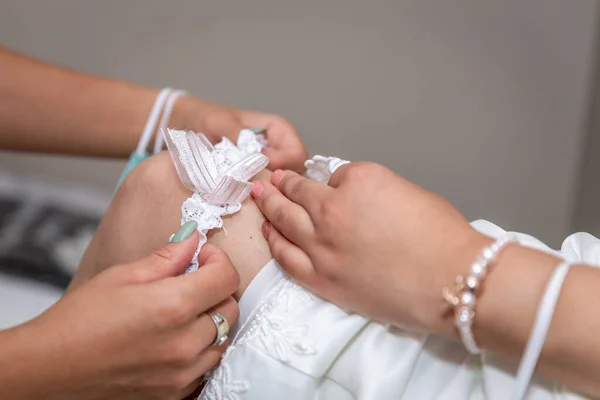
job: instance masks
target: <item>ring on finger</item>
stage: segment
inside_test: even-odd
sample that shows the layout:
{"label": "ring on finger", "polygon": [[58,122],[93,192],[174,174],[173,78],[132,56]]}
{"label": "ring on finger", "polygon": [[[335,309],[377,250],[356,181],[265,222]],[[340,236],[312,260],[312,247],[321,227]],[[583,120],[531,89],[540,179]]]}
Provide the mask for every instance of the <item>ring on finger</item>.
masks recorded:
{"label": "ring on finger", "polygon": [[212,320],[215,325],[217,331],[215,340],[212,345],[218,346],[223,344],[228,338],[229,328],[229,324],[225,317],[221,313],[214,311],[216,312],[210,312],[208,313]]}

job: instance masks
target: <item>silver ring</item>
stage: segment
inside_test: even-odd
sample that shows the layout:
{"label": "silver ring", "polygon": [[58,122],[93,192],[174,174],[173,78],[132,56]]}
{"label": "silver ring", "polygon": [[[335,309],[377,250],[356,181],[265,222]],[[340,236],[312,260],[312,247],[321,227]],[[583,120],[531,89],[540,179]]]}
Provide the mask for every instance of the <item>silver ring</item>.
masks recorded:
{"label": "silver ring", "polygon": [[228,338],[229,328],[229,324],[225,317],[221,313],[217,312],[210,312],[208,313],[215,325],[217,332],[215,340],[212,345],[218,346],[223,344]]}

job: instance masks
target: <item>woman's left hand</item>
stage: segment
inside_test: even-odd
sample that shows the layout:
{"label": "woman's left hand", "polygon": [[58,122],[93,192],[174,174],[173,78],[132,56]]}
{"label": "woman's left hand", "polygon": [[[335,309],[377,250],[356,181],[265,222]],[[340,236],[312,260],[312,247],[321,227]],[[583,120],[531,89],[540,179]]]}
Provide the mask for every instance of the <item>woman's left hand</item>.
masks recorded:
{"label": "woman's left hand", "polygon": [[287,169],[299,172],[304,171],[304,163],[307,158],[307,152],[302,141],[294,127],[283,117],[273,114],[237,109],[193,97],[187,97],[180,100],[175,111],[183,125],[205,134],[213,141],[217,141],[222,137],[226,137],[235,142],[240,131],[245,128],[255,128],[264,129],[268,142],[268,147],[262,151],[270,160],[268,168],[272,170],[277,169]]}
{"label": "woman's left hand", "polygon": [[256,182],[252,193],[259,207],[273,226],[265,225],[262,230],[268,240],[273,256],[293,278],[322,297],[338,305],[370,317],[399,325],[416,327],[442,334],[454,335],[453,327],[441,318],[442,288],[452,283],[456,274],[463,271],[487,240],[470,227],[465,218],[445,199],[406,180],[381,165],[366,163],[353,163],[340,167],[332,177],[329,186],[300,176],[290,171],[275,171],[270,182]]}

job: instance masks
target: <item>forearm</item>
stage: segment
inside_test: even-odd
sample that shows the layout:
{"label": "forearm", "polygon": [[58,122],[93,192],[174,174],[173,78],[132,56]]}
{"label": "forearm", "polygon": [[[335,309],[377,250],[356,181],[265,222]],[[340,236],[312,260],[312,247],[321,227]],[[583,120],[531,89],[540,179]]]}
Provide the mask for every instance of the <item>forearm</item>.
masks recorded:
{"label": "forearm", "polygon": [[[476,333],[483,346],[514,357],[520,357],[527,342],[541,298],[552,273],[561,260],[540,252],[520,247],[512,246],[502,255],[495,270],[490,276],[478,306],[479,319]],[[563,285],[540,360],[539,367],[540,372],[588,393],[600,394],[600,343],[597,336],[600,331],[600,319],[597,314],[600,304],[600,269],[583,266],[573,266],[570,271]]]}
{"label": "forearm", "polygon": [[[474,330],[475,338],[482,347],[518,360],[521,356],[528,340],[542,296],[552,273],[561,260],[548,254],[518,246],[509,246],[500,256],[485,282],[477,303]],[[598,308],[600,304],[600,269],[583,266],[572,266],[561,292],[539,363],[539,371],[544,375],[564,383],[575,389],[596,395],[600,394],[600,346],[597,335],[600,330],[600,318],[598,318]],[[454,331],[447,320],[441,330],[445,332]]]}
{"label": "forearm", "polygon": [[55,153],[110,157],[122,157],[128,155],[136,144],[157,94],[157,90],[134,85],[116,80],[87,75],[47,64],[0,48],[0,148],[10,150]]}

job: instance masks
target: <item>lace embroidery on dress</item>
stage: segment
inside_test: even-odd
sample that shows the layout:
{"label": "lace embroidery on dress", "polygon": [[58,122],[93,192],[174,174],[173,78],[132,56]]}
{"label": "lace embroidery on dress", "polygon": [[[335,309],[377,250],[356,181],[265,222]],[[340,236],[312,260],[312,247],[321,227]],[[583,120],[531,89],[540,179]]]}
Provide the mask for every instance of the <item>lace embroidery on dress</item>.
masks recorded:
{"label": "lace embroidery on dress", "polygon": [[190,272],[198,268],[197,256],[207,239],[205,234],[211,229],[223,227],[222,216],[232,214],[240,210],[241,204],[250,193],[253,185],[247,181],[267,166],[269,159],[260,152],[266,142],[264,136],[256,134],[247,128],[240,132],[237,146],[226,138],[213,147],[204,135],[195,132],[166,129],[163,134],[180,179],[194,194],[182,204],[181,224],[193,220],[198,222],[199,242],[191,263],[185,272]]}
{"label": "lace embroidery on dress", "polygon": [[242,393],[250,388],[250,382],[243,380],[237,380],[230,383],[232,379],[229,357],[236,350],[250,342],[255,343],[267,354],[283,363],[290,363],[292,354],[307,356],[317,354],[317,349],[312,341],[306,335],[309,326],[294,323],[293,316],[289,315],[291,311],[308,302],[316,300],[314,296],[293,282],[288,277],[280,282],[268,293],[243,326],[231,345],[223,356],[220,364],[212,373],[204,389],[198,399],[220,400],[231,399],[238,399],[237,395]]}
{"label": "lace embroidery on dress", "polygon": [[231,368],[226,364],[215,370],[211,377],[209,382],[201,394],[202,398],[209,400],[242,400],[240,395],[247,391],[250,385],[248,381],[234,380],[232,379]]}
{"label": "lace embroidery on dress", "polygon": [[308,326],[303,324],[297,324],[289,314],[291,310],[308,301],[314,301],[314,297],[287,278],[275,287],[277,289],[270,299],[262,302],[250,318],[251,322],[245,331],[242,327],[242,333],[236,345],[242,345],[249,341],[255,340],[266,353],[283,363],[290,363],[292,353],[303,356],[317,354],[317,350],[311,340],[306,337]]}
{"label": "lace embroidery on dress", "polygon": [[[208,376],[206,385],[198,399],[219,400],[241,399],[240,395],[251,387],[247,380],[235,380],[232,385],[231,369],[228,358],[238,349],[251,341],[272,357],[283,363],[289,363],[293,354],[301,356],[308,356],[317,354],[318,350],[307,334],[308,326],[303,324],[297,324],[290,313],[305,304],[316,301],[316,297],[290,279],[286,277],[268,292],[243,325],[228,350],[224,353],[220,365]],[[326,184],[336,169],[349,162],[333,157],[316,156],[306,162],[307,176]]]}

